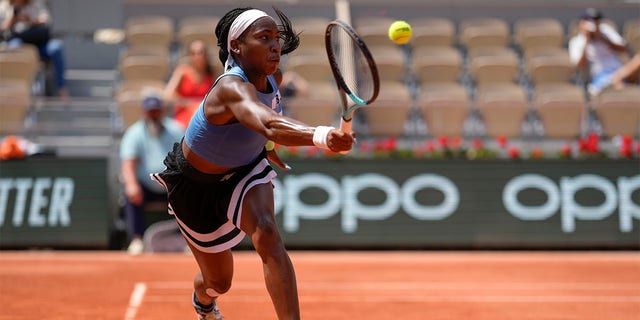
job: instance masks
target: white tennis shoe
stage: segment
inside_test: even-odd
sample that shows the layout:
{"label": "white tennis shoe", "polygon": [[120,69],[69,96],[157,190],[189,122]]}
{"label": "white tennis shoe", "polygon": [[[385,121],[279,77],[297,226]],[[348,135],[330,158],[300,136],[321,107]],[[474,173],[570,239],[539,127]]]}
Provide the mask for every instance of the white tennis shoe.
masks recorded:
{"label": "white tennis shoe", "polygon": [[197,318],[199,320],[224,320],[215,300],[210,307],[204,308],[197,302],[196,297],[194,291],[193,298],[193,302],[194,308],[196,312]]}
{"label": "white tennis shoe", "polygon": [[208,312],[204,310],[197,307],[195,307],[196,313],[198,317],[198,320],[223,320],[221,313],[215,301],[213,303],[212,309]]}

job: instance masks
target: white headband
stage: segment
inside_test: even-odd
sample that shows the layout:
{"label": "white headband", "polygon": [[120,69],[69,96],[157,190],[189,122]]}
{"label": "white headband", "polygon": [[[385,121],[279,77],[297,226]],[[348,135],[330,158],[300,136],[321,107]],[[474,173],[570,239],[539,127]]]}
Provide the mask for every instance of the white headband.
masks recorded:
{"label": "white headband", "polygon": [[231,53],[231,41],[239,38],[247,28],[258,19],[262,17],[271,17],[263,11],[255,9],[250,9],[240,14],[233,22],[229,30],[227,42],[228,57],[225,63],[225,70],[231,69],[235,63]]}

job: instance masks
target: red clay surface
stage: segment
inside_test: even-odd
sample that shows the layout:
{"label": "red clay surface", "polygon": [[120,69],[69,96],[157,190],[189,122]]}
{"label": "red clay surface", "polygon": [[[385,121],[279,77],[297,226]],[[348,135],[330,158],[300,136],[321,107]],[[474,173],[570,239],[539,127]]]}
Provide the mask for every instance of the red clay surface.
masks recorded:
{"label": "red clay surface", "polygon": [[[426,251],[404,252],[321,252],[292,251],[291,256],[296,269],[303,319],[404,319],[473,319],[478,320],[524,319],[640,320],[640,252],[440,252]],[[119,320],[170,319],[195,319],[190,302],[191,282],[197,270],[192,257],[184,254],[159,254],[131,257],[122,252],[91,252],[26,251],[22,252],[0,252],[0,319],[115,319]],[[264,285],[260,261],[254,252],[235,252],[235,275],[233,288],[218,301],[225,319],[276,319]]]}

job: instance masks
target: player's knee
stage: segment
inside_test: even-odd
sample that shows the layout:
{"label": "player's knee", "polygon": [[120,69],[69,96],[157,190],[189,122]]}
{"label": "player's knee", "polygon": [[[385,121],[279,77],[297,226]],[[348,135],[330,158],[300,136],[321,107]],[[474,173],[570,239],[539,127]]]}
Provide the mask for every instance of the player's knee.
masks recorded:
{"label": "player's knee", "polygon": [[219,296],[228,292],[231,286],[231,281],[221,281],[223,282],[217,281],[219,282],[206,282],[204,286],[205,288],[205,293],[210,297],[215,298]]}
{"label": "player's knee", "polygon": [[271,253],[275,250],[280,249],[283,245],[279,234],[278,229],[276,224],[267,222],[260,225],[258,229],[252,236],[252,241],[257,252],[261,255],[264,253]]}
{"label": "player's knee", "polygon": [[231,279],[227,280],[218,280],[214,281],[210,280],[206,280],[201,274],[198,274],[194,280],[194,285],[197,291],[203,292],[208,296],[214,298],[227,292],[228,292],[231,286]]}

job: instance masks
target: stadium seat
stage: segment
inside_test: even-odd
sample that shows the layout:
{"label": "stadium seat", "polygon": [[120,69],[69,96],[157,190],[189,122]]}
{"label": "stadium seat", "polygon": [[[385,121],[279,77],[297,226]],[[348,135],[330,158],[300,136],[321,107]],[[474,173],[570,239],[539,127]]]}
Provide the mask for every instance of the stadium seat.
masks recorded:
{"label": "stadium seat", "polygon": [[395,20],[387,17],[362,17],[355,20],[355,28],[365,43],[369,46],[386,46],[393,47],[398,46],[389,39],[388,30],[389,27]]}
{"label": "stadium seat", "polygon": [[122,124],[123,131],[142,117],[142,106],[141,106],[143,98],[141,91],[126,91],[116,96],[116,101],[118,113]]}
{"label": "stadium seat", "polygon": [[483,119],[487,136],[492,137],[503,136],[509,138],[519,137],[521,134],[521,125],[529,108],[525,91],[519,86],[513,83],[508,83],[489,83],[479,88],[475,99],[476,107]]}
{"label": "stadium seat", "polygon": [[546,83],[546,84],[537,85],[533,102],[535,109],[540,117],[544,127],[546,137],[551,138],[575,138],[581,135],[581,126],[586,110],[584,93],[582,88],[570,83]]}
{"label": "stadium seat", "polygon": [[300,54],[289,57],[284,68],[287,70],[293,71],[308,81],[328,81],[333,79],[332,72],[325,54],[321,53],[317,53],[313,54]]}
{"label": "stadium seat", "polygon": [[518,45],[521,48],[522,52],[527,52],[529,49],[537,47],[547,47],[562,48],[564,41],[564,34],[563,27],[559,20],[546,17],[548,18],[524,18],[517,20],[514,24],[514,43]]}
{"label": "stadium seat", "polygon": [[398,81],[403,82],[405,78],[406,70],[404,55],[402,51],[395,47],[384,46],[386,47],[373,46],[369,48],[375,61],[381,81]]}
{"label": "stadium seat", "polygon": [[460,78],[463,64],[462,57],[459,51],[452,47],[422,47],[414,50],[413,66],[413,70],[417,78],[420,83],[443,82],[457,82]]}
{"label": "stadium seat", "polygon": [[570,82],[576,73],[576,68],[570,61],[569,54],[566,49],[558,47],[535,47],[528,50],[524,57],[526,72],[533,84],[552,83],[562,82],[565,83]]}
{"label": "stadium seat", "polygon": [[611,88],[604,91],[595,99],[594,109],[596,110],[603,128],[604,134],[610,137],[617,135],[623,135],[638,136],[638,128],[640,117],[640,89],[636,86],[628,86],[621,90],[616,90]]}
{"label": "stadium seat", "polygon": [[119,59],[121,61],[128,57],[137,56],[152,56],[161,58],[168,61],[170,60],[169,50],[156,50],[158,48],[141,46],[135,47],[127,47],[122,50]]}
{"label": "stadium seat", "polygon": [[469,74],[478,86],[493,82],[514,82],[519,74],[519,61],[517,55],[512,49],[505,47],[477,47],[470,50],[468,56],[469,61],[468,68]]}
{"label": "stadium seat", "polygon": [[461,21],[458,29],[459,31],[459,43],[469,50],[480,47],[484,47],[507,46],[510,38],[509,28],[505,20],[498,18],[472,18]]}
{"label": "stadium seat", "polygon": [[429,47],[441,47],[439,46],[449,47],[454,46],[456,41],[455,34],[455,25],[449,18],[424,17],[426,18],[418,18],[412,19],[408,22],[411,24],[413,33],[411,41],[414,48]]}
{"label": "stadium seat", "polygon": [[306,50],[312,49],[315,50],[324,50],[325,46],[325,33],[327,25],[330,21],[328,18],[322,17],[305,16],[303,17],[292,18],[292,25],[295,31],[299,33],[300,43],[299,49]]}
{"label": "stadium seat", "polygon": [[177,38],[182,48],[188,48],[189,44],[194,41],[197,40],[203,41],[208,48],[215,48],[217,45],[217,39],[214,33],[215,28],[220,17],[210,16],[188,16],[180,20],[178,27]]}
{"label": "stadium seat", "polygon": [[13,49],[0,50],[0,80],[12,80],[23,81],[30,85],[33,83],[40,65],[40,60],[37,48],[30,45],[23,45],[23,46]]}
{"label": "stadium seat", "polygon": [[399,137],[404,134],[405,124],[408,118],[411,107],[411,96],[407,87],[399,82],[390,81],[380,83],[380,92],[376,101],[369,106],[363,108],[358,112],[362,112],[366,120],[367,130],[367,134],[372,137]]}
{"label": "stadium seat", "polygon": [[464,122],[469,112],[470,100],[465,87],[460,84],[453,82],[443,83],[427,83],[421,87],[421,93],[417,101],[418,107],[421,111],[424,121],[427,125],[428,133],[434,137],[444,136],[451,137],[459,137],[463,135]]}
{"label": "stadium seat", "polygon": [[122,59],[120,63],[120,72],[123,80],[150,80],[165,81],[169,70],[169,62],[167,58],[162,56],[148,55],[133,55],[131,56],[127,56]]}
{"label": "stadium seat", "polygon": [[168,52],[171,44],[174,38],[174,28],[172,19],[165,16],[160,16],[147,15],[143,16],[136,16],[128,18],[125,24],[125,31],[127,46],[130,47],[149,47],[160,52]]}
{"label": "stadium seat", "polygon": [[339,118],[340,104],[339,104],[337,87],[331,81],[317,81],[308,83],[311,89],[307,96],[295,96],[285,100],[286,109],[291,117],[312,126],[327,125],[337,125]]}
{"label": "stadium seat", "polygon": [[23,132],[25,128],[25,118],[29,109],[31,100],[30,95],[30,86],[23,81],[17,80],[0,80],[0,135],[18,134]]}
{"label": "stadium seat", "polygon": [[115,91],[114,95],[116,98],[121,95],[130,92],[141,92],[145,90],[152,90],[156,92],[162,93],[166,85],[164,81],[143,79],[132,79],[128,80],[121,81],[118,87]]}
{"label": "stadium seat", "polygon": [[635,19],[631,19],[624,22],[623,29],[623,36],[627,42],[629,47],[633,53],[640,54],[640,18]]}

